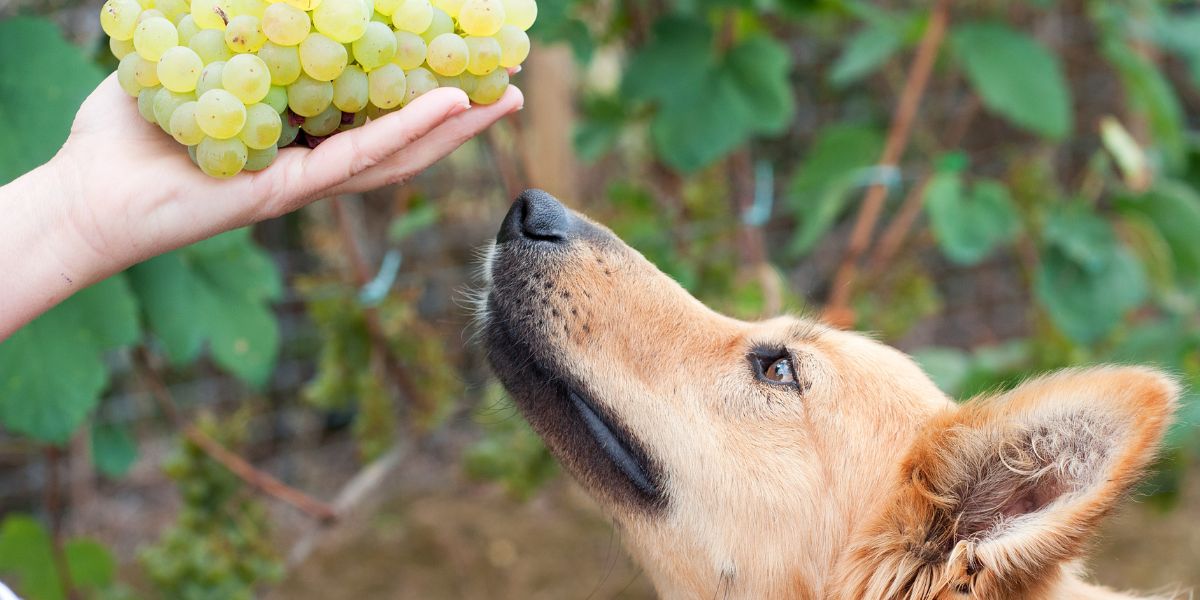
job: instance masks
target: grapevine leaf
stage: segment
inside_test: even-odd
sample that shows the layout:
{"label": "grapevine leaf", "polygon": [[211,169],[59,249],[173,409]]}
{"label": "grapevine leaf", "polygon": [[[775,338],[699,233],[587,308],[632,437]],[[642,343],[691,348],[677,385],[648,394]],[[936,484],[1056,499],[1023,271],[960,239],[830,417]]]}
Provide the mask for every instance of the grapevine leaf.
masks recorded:
{"label": "grapevine leaf", "polygon": [[137,449],[136,442],[125,428],[112,425],[94,425],[91,434],[91,445],[93,462],[101,473],[111,477],[118,477],[124,475],[134,463],[137,457]]}
{"label": "grapevine leaf", "polygon": [[47,20],[36,18],[14,18],[0,21],[0,122],[6,123],[4,134],[0,136],[0,186],[52,157],[66,139],[73,117],[82,101],[103,77],[99,69],[84,57],[78,48],[66,41],[56,26]]}
{"label": "grapevine leaf", "polygon": [[1146,216],[1163,237],[1169,248],[1177,279],[1185,281],[1194,281],[1200,274],[1200,240],[1196,234],[1200,229],[1200,194],[1185,184],[1169,181],[1158,184],[1148,192],[1140,196],[1119,199],[1118,205],[1123,211],[1137,213]]}
{"label": "grapevine leaf", "polygon": [[879,22],[866,27],[852,37],[833,66],[829,76],[830,81],[836,86],[845,86],[858,81],[874,72],[889,60],[901,47],[903,43],[902,31],[886,22]]}
{"label": "grapevine leaf", "polygon": [[952,47],[963,66],[967,77],[987,107],[1024,129],[1051,138],[1062,138],[1069,132],[1072,122],[1070,96],[1061,65],[1057,57],[1028,35],[999,24],[969,24],[956,27],[952,39]]}
{"label": "grapevine leaf", "polygon": [[747,37],[731,49],[725,58],[724,71],[732,79],[742,107],[745,111],[745,119],[753,133],[778,133],[790,123],[794,112],[794,100],[788,78],[791,63],[787,50],[780,43],[765,35],[753,35]]}
{"label": "grapevine leaf", "polygon": [[83,589],[103,589],[113,583],[116,570],[116,562],[110,551],[101,544],[92,540],[80,538],[68,541],[64,546],[64,552],[71,577],[70,580],[75,587]]}
{"label": "grapevine leaf", "polygon": [[701,21],[686,18],[670,17],[659,20],[653,28],[652,40],[640,49],[633,57],[625,72],[622,82],[623,95],[631,100],[647,100],[676,105],[689,104],[703,99],[693,94],[708,83],[715,60],[712,48],[713,35],[711,28]]}
{"label": "grapevine leaf", "polygon": [[694,171],[712,162],[732,150],[745,139],[745,126],[741,121],[743,113],[738,109],[740,100],[734,83],[721,72],[709,72],[704,96],[695,98],[694,102],[659,109],[651,124],[651,136],[660,155],[670,165],[684,171]]}
{"label": "grapevine leaf", "polygon": [[1150,130],[1169,167],[1178,169],[1183,161],[1186,129],[1182,105],[1167,79],[1154,63],[1141,56],[1125,43],[1113,40],[1103,45],[1104,54],[1115,67],[1122,80],[1132,109],[1138,114],[1147,116]]}
{"label": "grapevine leaf", "polygon": [[538,4],[538,13],[536,21],[528,32],[531,37],[546,43],[565,42],[570,46],[577,61],[585,64],[589,62],[595,50],[595,44],[586,24],[578,18],[571,14],[571,10],[577,3],[573,0],[541,0]]}
{"label": "grapevine leaf", "polygon": [[278,327],[269,303],[280,296],[281,284],[277,269],[263,251],[254,245],[246,229],[231,232],[149,260],[129,270],[131,282],[142,301],[148,325],[162,343],[168,357],[175,364],[186,363],[198,356],[206,340],[216,363],[249,384],[258,387],[264,386],[273,369],[278,350]]}
{"label": "grapevine leaf", "polygon": [[51,443],[64,443],[92,410],[109,378],[101,354],[107,350],[135,342],[140,335],[136,305],[124,275],[118,275],[81,291],[24,327],[0,345],[0,424],[14,431]]}
{"label": "grapevine leaf", "polygon": [[[53,554],[51,537],[39,522],[26,515],[14,514],[7,517],[0,526],[0,569],[26,600],[63,600],[65,596]],[[73,585],[80,590],[98,590],[112,583],[116,565],[111,553],[99,543],[85,539],[74,539],[64,544],[64,554]]]}
{"label": "grapevine leaf", "polygon": [[930,219],[932,230],[943,253],[953,262],[966,265],[974,264],[985,258],[997,246],[1012,239],[1019,229],[1018,216],[1008,191],[1001,183],[991,180],[979,182],[967,194],[960,173],[941,173],[933,177],[925,194],[925,207]]}
{"label": "grapevine leaf", "polygon": [[788,187],[788,201],[800,225],[790,244],[790,251],[795,254],[805,254],[825,234],[843,211],[862,175],[862,170],[873,165],[880,155],[883,141],[878,131],[870,126],[843,123],[832,125],[820,131]]}

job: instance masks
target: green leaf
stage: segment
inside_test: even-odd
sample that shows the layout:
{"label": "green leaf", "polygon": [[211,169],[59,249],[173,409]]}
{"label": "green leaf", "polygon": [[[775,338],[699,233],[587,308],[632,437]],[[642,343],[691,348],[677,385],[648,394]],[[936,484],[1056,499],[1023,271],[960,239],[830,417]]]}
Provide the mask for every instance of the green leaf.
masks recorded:
{"label": "green leaf", "polygon": [[73,539],[64,544],[64,551],[71,576],[71,581],[74,586],[81,589],[101,589],[113,584],[116,571],[116,561],[108,549],[99,543],[88,539]]}
{"label": "green leaf", "polygon": [[1103,45],[1104,54],[1115,67],[1123,82],[1130,104],[1134,111],[1147,117],[1151,133],[1168,166],[1172,169],[1178,169],[1183,162],[1186,129],[1183,109],[1171,85],[1155,64],[1138,54],[1128,44],[1121,41],[1111,40]]}
{"label": "green leaf", "polygon": [[625,103],[618,95],[598,97],[586,97],[583,102],[581,119],[574,132],[573,139],[574,148],[582,160],[590,162],[597,160],[609,152],[615,145],[627,120]]}
{"label": "green leaf", "polygon": [[1011,240],[1019,231],[1018,215],[1007,188],[997,181],[987,180],[976,183],[968,194],[965,190],[961,175],[957,173],[942,173],[933,177],[926,191],[925,207],[930,219],[932,230],[943,253],[953,262],[966,265],[974,264],[983,259],[998,246]]}
{"label": "green leaf", "polygon": [[0,122],[4,123],[4,133],[0,137],[0,186],[51,158],[65,141],[75,114],[83,100],[104,76],[99,69],[86,59],[80,50],[65,40],[58,28],[51,22],[38,18],[14,18],[0,21]]}
{"label": "green leaf", "polygon": [[573,9],[577,3],[573,0],[543,0],[538,3],[538,13],[536,21],[529,31],[531,38],[544,43],[564,42],[570,45],[577,61],[584,64],[589,62],[595,50],[595,44],[586,24],[573,14]]}
{"label": "green leaf", "polygon": [[679,17],[668,17],[659,20],[654,25],[651,40],[635,53],[626,69],[622,82],[622,95],[632,100],[649,100],[676,105],[690,104],[702,99],[695,96],[708,81],[716,61],[713,49],[713,32],[705,22],[696,19]]}
{"label": "green leaf", "polygon": [[137,459],[137,443],[124,427],[112,425],[94,425],[91,434],[92,460],[100,472],[110,477],[119,477],[125,474]]}
{"label": "green leaf", "polygon": [[733,47],[725,58],[724,72],[733,79],[750,131],[754,133],[769,134],[781,132],[790,123],[794,114],[794,100],[788,78],[791,62],[788,52],[779,42],[765,35],[750,35]]}
{"label": "green leaf", "polygon": [[19,330],[6,341],[0,343],[0,424],[13,431],[50,443],[65,443],[96,405],[100,394],[108,383],[108,371],[101,356],[107,350],[135,342],[140,336],[136,305],[124,275],[118,275],[81,291]]}
{"label": "green leaf", "polygon": [[1121,211],[1137,213],[1147,217],[1158,230],[1169,247],[1175,268],[1175,276],[1182,281],[1195,281],[1200,275],[1200,220],[1200,193],[1185,184],[1172,181],[1162,181],[1142,196],[1121,198],[1117,201]]}
{"label": "green leaf", "polygon": [[852,37],[833,66],[829,76],[830,82],[839,87],[847,86],[871,74],[883,65],[902,47],[903,41],[902,31],[887,22],[879,22],[864,28]]}
{"label": "green leaf", "polygon": [[956,27],[951,38],[953,50],[962,64],[968,79],[979,94],[985,106],[1026,130],[1051,138],[1062,138],[1069,132],[1072,122],[1070,95],[1058,58],[1030,36],[1000,24],[967,24]]}
{"label": "green leaf", "polygon": [[[0,525],[0,573],[25,600],[64,600],[65,596],[53,551],[53,540],[40,523],[26,515],[11,514]],[[73,586],[81,590],[98,590],[112,584],[117,564],[108,550],[96,542],[85,539],[76,539],[65,542],[63,550]]]}
{"label": "green leaf", "polygon": [[794,254],[805,254],[824,235],[841,214],[862,177],[862,171],[877,162],[884,141],[876,128],[858,124],[836,123],[821,130],[790,183],[788,190],[789,205],[800,223],[788,249]]}
{"label": "green leaf", "polygon": [[129,270],[131,282],[142,302],[148,325],[162,344],[171,363],[180,364],[196,359],[206,340],[216,363],[252,386],[264,387],[273,370],[279,347],[278,325],[269,303],[280,296],[282,287],[278,271],[267,255],[252,242],[246,229],[231,232],[149,260]]}

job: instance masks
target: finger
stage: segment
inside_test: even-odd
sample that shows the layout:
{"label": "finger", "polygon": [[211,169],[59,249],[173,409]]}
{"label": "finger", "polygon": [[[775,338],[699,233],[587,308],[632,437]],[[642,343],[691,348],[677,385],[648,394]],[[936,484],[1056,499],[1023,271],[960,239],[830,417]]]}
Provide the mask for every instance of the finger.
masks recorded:
{"label": "finger", "polygon": [[413,176],[449,154],[468,140],[477,135],[500,119],[523,108],[524,99],[520,89],[510,85],[504,95],[493,104],[474,106],[469,110],[448,120],[395,155],[331,190],[329,194],[356,193],[403,181]]}
{"label": "finger", "polygon": [[275,191],[275,199],[286,204],[285,210],[292,210],[302,202],[324,194],[327,190],[378,164],[428,133],[451,117],[469,108],[469,103],[464,91],[452,88],[438,88],[419,97],[399,111],[386,115],[363,126],[331,137],[310,152],[292,152],[279,157],[285,162],[276,169],[269,169],[263,173],[283,178],[283,186]]}

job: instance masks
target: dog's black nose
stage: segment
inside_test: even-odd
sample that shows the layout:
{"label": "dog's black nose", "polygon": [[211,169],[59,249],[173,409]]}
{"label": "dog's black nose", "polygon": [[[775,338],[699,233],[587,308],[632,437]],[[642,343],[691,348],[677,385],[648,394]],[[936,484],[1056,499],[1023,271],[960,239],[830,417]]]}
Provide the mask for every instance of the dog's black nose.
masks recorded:
{"label": "dog's black nose", "polygon": [[572,226],[572,217],[569,211],[551,195],[541,190],[529,189],[520,194],[511,207],[502,224],[496,240],[501,243],[523,237],[528,239],[555,242],[565,242]]}

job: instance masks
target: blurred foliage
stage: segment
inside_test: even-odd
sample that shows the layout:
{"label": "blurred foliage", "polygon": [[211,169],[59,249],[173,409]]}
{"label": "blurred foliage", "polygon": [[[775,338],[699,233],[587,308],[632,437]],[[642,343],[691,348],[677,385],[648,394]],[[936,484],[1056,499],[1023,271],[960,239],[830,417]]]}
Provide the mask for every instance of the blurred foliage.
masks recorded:
{"label": "blurred foliage", "polygon": [[[132,597],[115,579],[117,562],[104,546],[92,540],[81,538],[66,541],[57,551],[51,536],[38,521],[29,516],[18,514],[9,514],[0,525],[0,572],[17,593],[27,600],[68,600],[63,584],[64,580],[69,581],[78,598],[93,600],[119,600]],[[64,564],[68,572],[65,577],[59,570]]]}
{"label": "blurred foliage", "polygon": [[471,477],[501,482],[508,492],[519,498],[528,498],[559,472],[557,463],[545,448],[541,440],[519,413],[516,407],[498,383],[492,383],[487,390],[473,417],[483,431],[483,437],[468,450],[465,459],[465,468]]}

